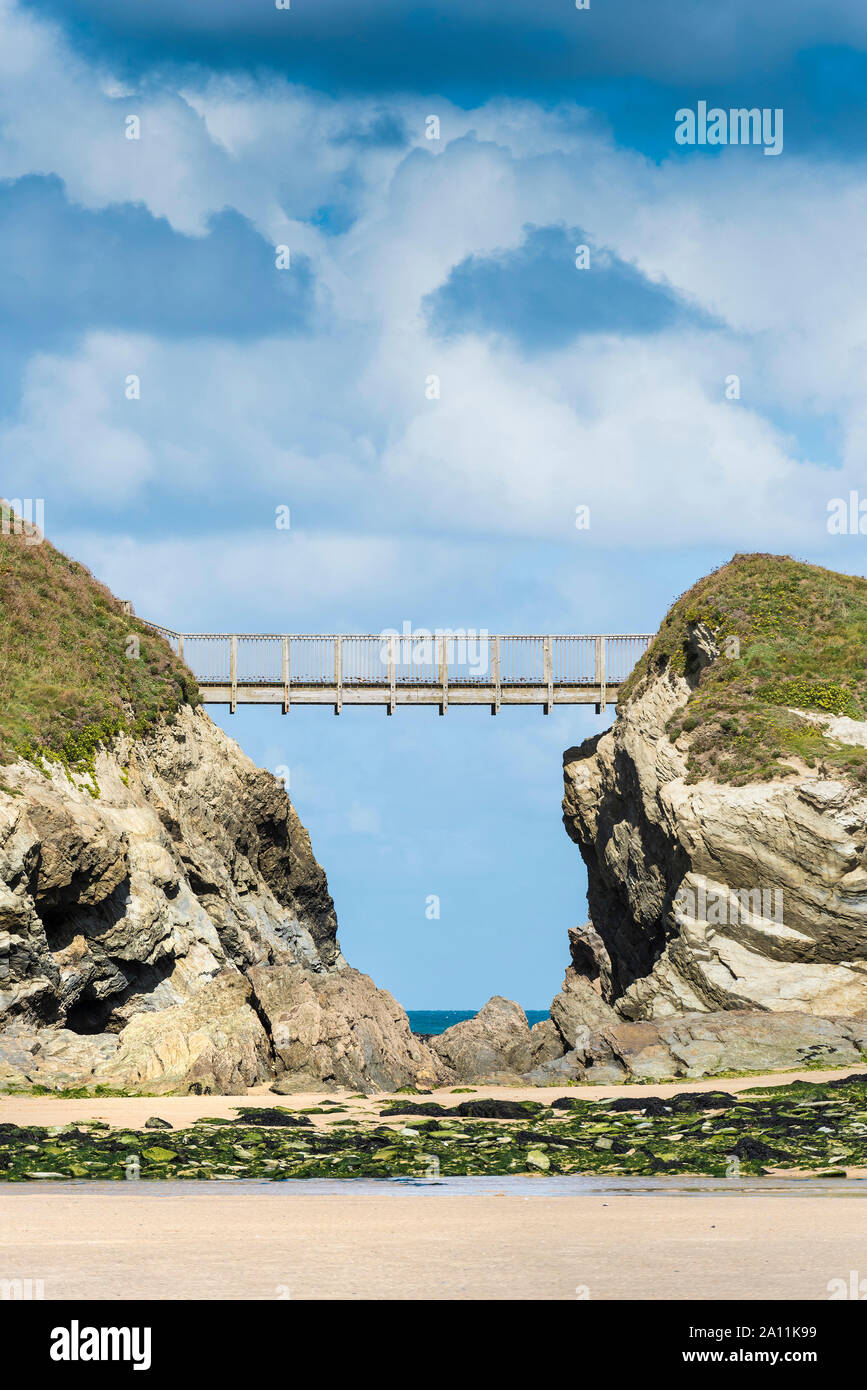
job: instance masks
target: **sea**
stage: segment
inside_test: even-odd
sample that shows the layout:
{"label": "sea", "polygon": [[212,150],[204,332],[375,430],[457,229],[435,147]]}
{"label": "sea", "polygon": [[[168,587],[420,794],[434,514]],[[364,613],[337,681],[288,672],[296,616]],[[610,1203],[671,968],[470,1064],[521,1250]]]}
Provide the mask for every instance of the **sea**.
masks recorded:
{"label": "sea", "polygon": [[[440,1034],[457,1023],[475,1017],[479,1010],[407,1010],[412,1032],[416,1034],[429,1035]],[[534,1010],[526,1009],[526,1015],[530,1027],[550,1016],[548,1010]]]}

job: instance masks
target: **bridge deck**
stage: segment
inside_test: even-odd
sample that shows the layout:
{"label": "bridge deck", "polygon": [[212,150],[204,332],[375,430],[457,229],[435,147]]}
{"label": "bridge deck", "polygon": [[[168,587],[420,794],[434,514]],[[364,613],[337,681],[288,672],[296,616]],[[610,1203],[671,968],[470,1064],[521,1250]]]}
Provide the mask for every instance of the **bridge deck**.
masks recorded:
{"label": "bridge deck", "polygon": [[182,634],[155,624],[147,624],[166,639],[195,675],[206,703],[227,704],[233,713],[238,703],[281,705],[285,714],[293,704],[331,705],[338,714],[343,705],[383,705],[390,714],[399,705],[437,705],[443,714],[449,705],[489,705],[493,714],[503,705],[541,705],[548,714],[555,704],[593,704],[601,710],[612,700],[652,638],[648,634],[540,635],[504,636],[462,631],[371,635],[223,634]]}

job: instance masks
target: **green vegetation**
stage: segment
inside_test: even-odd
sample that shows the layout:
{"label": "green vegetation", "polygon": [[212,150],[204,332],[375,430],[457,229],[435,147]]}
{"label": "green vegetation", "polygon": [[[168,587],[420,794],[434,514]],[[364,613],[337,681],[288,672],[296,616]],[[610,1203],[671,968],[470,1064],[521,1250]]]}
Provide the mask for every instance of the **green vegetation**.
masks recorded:
{"label": "green vegetation", "polygon": [[145,1091],[133,1091],[109,1087],[99,1084],[87,1087],[69,1087],[62,1090],[39,1084],[25,1086],[5,1086],[2,1091],[2,1096],[29,1096],[44,1097],[51,1096],[61,1099],[112,1098],[122,1098],[145,1097],[157,1094]]}
{"label": "green vegetation", "polygon": [[[846,776],[867,784],[867,748],[844,745],[824,735],[821,727],[791,710],[811,710],[865,720],[867,708],[867,581],[777,556],[742,554],[697,583],[672,606],[655,639],[620,694],[621,705],[636,693],[645,675],[669,670],[694,677],[697,683],[688,702],[669,722],[671,740],[688,735],[688,781],[707,778],[739,784],[790,775],[803,764],[831,776]],[[699,623],[711,630],[722,655],[702,670],[691,641]]]}
{"label": "green vegetation", "polygon": [[[867,1167],[867,1073],[828,1082],[765,1087],[735,1096],[723,1091],[598,1100],[561,1096],[549,1103],[471,1102],[451,1108],[428,1102],[389,1103],[378,1120],[341,1120],[316,1128],[306,1114],[281,1108],[236,1107],[238,1119],[205,1118],[182,1130],[162,1131],[157,1145],[149,1131],[112,1130],[102,1122],[77,1122],[49,1128],[0,1124],[0,1180],[21,1181],[49,1177],[125,1180],[132,1159],[142,1179],[389,1177],[556,1174],[756,1176],[786,1170],[813,1175]],[[489,1116],[476,1118],[466,1113],[468,1106],[487,1109]],[[498,1105],[508,1118],[494,1119]]]}
{"label": "green vegetation", "polygon": [[95,751],[122,732],[138,738],[163,718],[171,720],[181,704],[199,702],[195,680],[162,638],[125,612],[121,603],[82,566],[57,551],[50,543],[28,544],[25,536],[0,535],[0,763],[11,763],[19,754],[36,762],[43,758],[62,762],[68,769],[91,774],[94,795],[98,795],[93,772]]}

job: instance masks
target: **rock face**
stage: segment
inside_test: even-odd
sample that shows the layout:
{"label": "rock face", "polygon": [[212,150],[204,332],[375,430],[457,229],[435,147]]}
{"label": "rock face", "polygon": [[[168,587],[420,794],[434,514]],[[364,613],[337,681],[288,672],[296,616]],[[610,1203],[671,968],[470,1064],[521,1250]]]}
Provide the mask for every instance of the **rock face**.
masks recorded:
{"label": "rock face", "polygon": [[[411,1034],[406,1016],[391,998],[346,965],[338,947],[336,915],[324,875],[289,799],[274,777],[254,766],[202,711],[183,706],[175,720],[137,741],[120,738],[96,759],[95,775],[70,776],[58,762],[38,768],[24,759],[3,768],[0,786],[0,1086],[102,1084],[123,1089],[240,1091],[289,1071],[355,1086],[384,1086],[433,1077],[437,1062]],[[268,1011],[254,990],[253,979],[269,1002],[278,990],[268,975],[300,981],[285,1012],[308,1020],[288,1049],[277,1046]]]}
{"label": "rock face", "polygon": [[687,782],[685,736],[670,742],[666,722],[688,699],[702,664],[720,658],[706,642],[689,678],[667,671],[649,677],[618,714],[612,729],[565,753],[564,823],[587,865],[592,933],[576,933],[572,961],[622,1018],[640,1020],[704,1011],[763,1010],[833,1016],[867,1016],[867,798],[857,785],[805,767],[773,781],[738,786],[710,781]]}

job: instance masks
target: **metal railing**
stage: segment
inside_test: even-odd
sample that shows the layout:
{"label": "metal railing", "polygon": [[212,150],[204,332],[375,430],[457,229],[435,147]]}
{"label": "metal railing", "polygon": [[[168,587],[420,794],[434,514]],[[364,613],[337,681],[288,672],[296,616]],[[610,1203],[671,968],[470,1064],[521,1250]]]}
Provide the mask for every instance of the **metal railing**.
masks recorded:
{"label": "metal railing", "polygon": [[203,686],[363,687],[403,687],[445,685],[451,688],[492,687],[616,687],[623,683],[653,638],[648,634],[542,635],[495,635],[460,631],[409,635],[331,634],[255,634],[179,633],[157,624],[146,624],[165,638]]}

